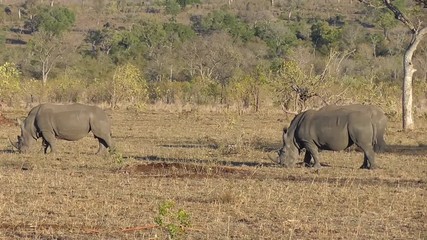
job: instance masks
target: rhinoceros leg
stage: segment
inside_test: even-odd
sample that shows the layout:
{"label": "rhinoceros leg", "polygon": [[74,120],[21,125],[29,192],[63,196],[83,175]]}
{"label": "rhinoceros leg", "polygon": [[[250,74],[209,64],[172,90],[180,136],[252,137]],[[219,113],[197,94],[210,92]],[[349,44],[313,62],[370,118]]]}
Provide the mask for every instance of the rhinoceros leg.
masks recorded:
{"label": "rhinoceros leg", "polygon": [[108,121],[101,120],[91,119],[90,123],[90,127],[92,132],[99,142],[99,147],[97,153],[98,154],[104,152],[107,148],[111,148],[112,146],[112,141],[111,136],[110,125]]}
{"label": "rhinoceros leg", "polygon": [[374,169],[376,168],[375,159],[375,154],[373,148],[365,150],[364,151],[364,161],[361,167],[359,168],[366,169]]}
{"label": "rhinoceros leg", "polygon": [[98,154],[105,152],[107,148],[111,148],[112,147],[112,143],[111,136],[109,135],[101,137],[95,135],[99,142],[99,147],[97,153]]}
{"label": "rhinoceros leg", "polygon": [[306,151],[304,158],[304,166],[309,167],[313,166],[312,165],[311,161],[312,157],[312,155],[308,152],[310,151]]}
{"label": "rhinoceros leg", "polygon": [[[306,157],[308,152],[312,157],[314,161],[313,167],[319,169],[317,168],[321,168],[321,166],[319,160],[319,155],[317,146],[313,143],[309,143],[305,145],[306,151],[307,151],[304,159],[304,163],[306,163]],[[311,167],[311,162],[310,165]],[[308,159],[307,161],[309,161]]]}
{"label": "rhinoceros leg", "polygon": [[100,154],[105,152],[106,148],[106,146],[102,143],[102,139],[98,139],[99,143],[99,147],[96,153],[96,154]]}
{"label": "rhinoceros leg", "polygon": [[373,129],[371,129],[365,128],[365,132],[355,127],[353,132],[350,132],[350,136],[354,143],[363,150],[364,154],[364,161],[361,167],[361,168],[366,169],[372,169],[376,168],[375,160],[374,143],[372,139],[375,138]]}
{"label": "rhinoceros leg", "polygon": [[43,143],[41,144],[45,147],[44,152],[46,154],[48,153],[48,149],[50,146],[51,153],[55,152],[55,135],[53,133],[44,131],[42,133]]}
{"label": "rhinoceros leg", "polygon": [[49,145],[45,139],[43,137],[42,146],[45,154],[46,154],[48,149]]}
{"label": "rhinoceros leg", "polygon": [[363,150],[364,154],[364,160],[362,166],[359,168],[364,169],[372,169],[376,168],[374,146],[369,144],[356,144]]}

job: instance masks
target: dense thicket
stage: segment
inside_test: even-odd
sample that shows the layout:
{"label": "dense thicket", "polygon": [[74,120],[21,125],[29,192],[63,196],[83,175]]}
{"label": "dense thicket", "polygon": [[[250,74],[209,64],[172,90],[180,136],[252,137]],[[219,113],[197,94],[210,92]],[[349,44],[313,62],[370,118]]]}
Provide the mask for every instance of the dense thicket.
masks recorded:
{"label": "dense thicket", "polygon": [[[19,79],[20,83],[13,95],[0,92],[0,101],[7,104],[13,104],[31,101],[79,101],[95,103],[108,102],[113,106],[130,105],[137,106],[156,102],[190,104],[223,104],[258,110],[266,105],[279,104],[286,108],[298,111],[306,107],[336,102],[374,102],[388,108],[390,112],[399,112],[398,87],[403,76],[401,60],[409,37],[398,25],[392,14],[383,9],[370,8],[352,0],[298,1],[249,1],[191,0],[137,1],[125,0],[67,1],[49,1],[27,0],[1,5],[2,9],[10,9],[0,14],[0,65],[5,69],[14,69],[13,79]],[[425,85],[427,80],[427,44],[423,44],[417,52],[416,58],[417,70],[414,84]],[[395,3],[412,16],[425,19],[423,5],[400,0]],[[10,74],[4,71],[0,73],[0,87],[10,85]],[[421,98],[425,92],[419,88],[416,96]]]}

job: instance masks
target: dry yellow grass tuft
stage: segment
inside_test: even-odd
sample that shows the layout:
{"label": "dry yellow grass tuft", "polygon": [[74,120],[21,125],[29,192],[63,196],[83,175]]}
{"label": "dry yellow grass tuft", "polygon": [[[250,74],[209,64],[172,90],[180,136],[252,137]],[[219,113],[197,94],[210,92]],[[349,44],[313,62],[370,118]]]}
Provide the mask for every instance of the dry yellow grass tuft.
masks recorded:
{"label": "dry yellow grass tuft", "polygon": [[[372,171],[358,169],[364,159],[361,152],[321,152],[322,162],[326,167],[318,171],[304,168],[282,169],[268,160],[267,153],[281,146],[281,129],[290,122],[282,113],[274,111],[239,115],[232,112],[216,112],[193,111],[179,112],[151,110],[143,113],[121,111],[109,113],[113,120],[113,133],[117,149],[111,156],[96,156],[97,142],[91,136],[76,142],[59,141],[57,154],[42,155],[40,140],[32,154],[19,154],[11,152],[7,137],[19,134],[17,126],[0,125],[0,238],[9,239],[165,239],[170,233],[153,220],[159,216],[159,206],[166,201],[172,201],[175,207],[190,215],[190,227],[184,227],[184,238],[193,239],[425,239],[427,235],[427,170],[426,123],[411,133],[399,132],[396,123],[391,123],[386,138],[389,145],[386,153],[376,155],[380,169]],[[5,116],[11,119],[25,116],[26,112],[5,112]]]}

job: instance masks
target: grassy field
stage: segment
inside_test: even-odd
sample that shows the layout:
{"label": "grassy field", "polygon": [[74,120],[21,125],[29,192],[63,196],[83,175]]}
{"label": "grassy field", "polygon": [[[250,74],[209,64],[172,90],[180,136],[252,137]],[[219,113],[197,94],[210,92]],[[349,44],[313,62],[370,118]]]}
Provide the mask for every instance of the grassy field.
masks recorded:
{"label": "grassy field", "polygon": [[[113,134],[117,150],[109,156],[96,156],[97,141],[89,136],[77,142],[58,141],[58,153],[43,155],[40,140],[29,155],[13,153],[7,138],[19,134],[18,127],[2,121],[0,128],[0,239],[166,239],[170,236],[183,239],[427,239],[427,124],[425,119],[417,119],[418,129],[410,133],[400,132],[398,123],[389,123],[386,139],[389,145],[386,153],[376,155],[380,169],[372,171],[359,169],[363,159],[362,152],[321,152],[321,162],[324,166],[320,171],[299,167],[288,169],[280,168],[268,159],[267,154],[281,145],[281,130],[291,120],[278,111],[268,111],[239,115],[235,112],[217,111],[173,111],[156,109],[139,113],[126,111],[108,112],[113,120]],[[6,118],[25,117],[26,111],[2,112]],[[182,224],[185,231],[179,231]]]}

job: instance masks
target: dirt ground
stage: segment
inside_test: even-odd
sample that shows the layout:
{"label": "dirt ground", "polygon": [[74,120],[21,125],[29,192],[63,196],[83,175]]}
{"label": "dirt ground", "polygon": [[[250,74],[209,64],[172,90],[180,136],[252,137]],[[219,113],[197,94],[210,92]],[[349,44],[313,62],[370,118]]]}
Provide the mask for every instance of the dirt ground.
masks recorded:
{"label": "dirt ground", "polygon": [[180,239],[427,239],[427,119],[416,119],[417,129],[408,133],[399,130],[399,123],[390,122],[386,136],[387,152],[375,155],[380,168],[376,170],[360,170],[364,154],[356,151],[321,152],[322,170],[315,170],[299,166],[289,169],[279,167],[268,158],[269,153],[281,146],[281,130],[291,119],[279,111],[240,114],[224,111],[185,111],[147,110],[140,113],[122,110],[108,113],[113,121],[113,135],[116,148],[110,155],[102,156],[95,155],[98,144],[91,135],[77,142],[58,141],[58,153],[43,155],[40,141],[34,146],[32,153],[20,154],[13,152],[8,137],[15,139],[20,129],[7,120],[26,117],[27,111],[4,111],[0,124],[0,239],[165,239],[169,237]]}

